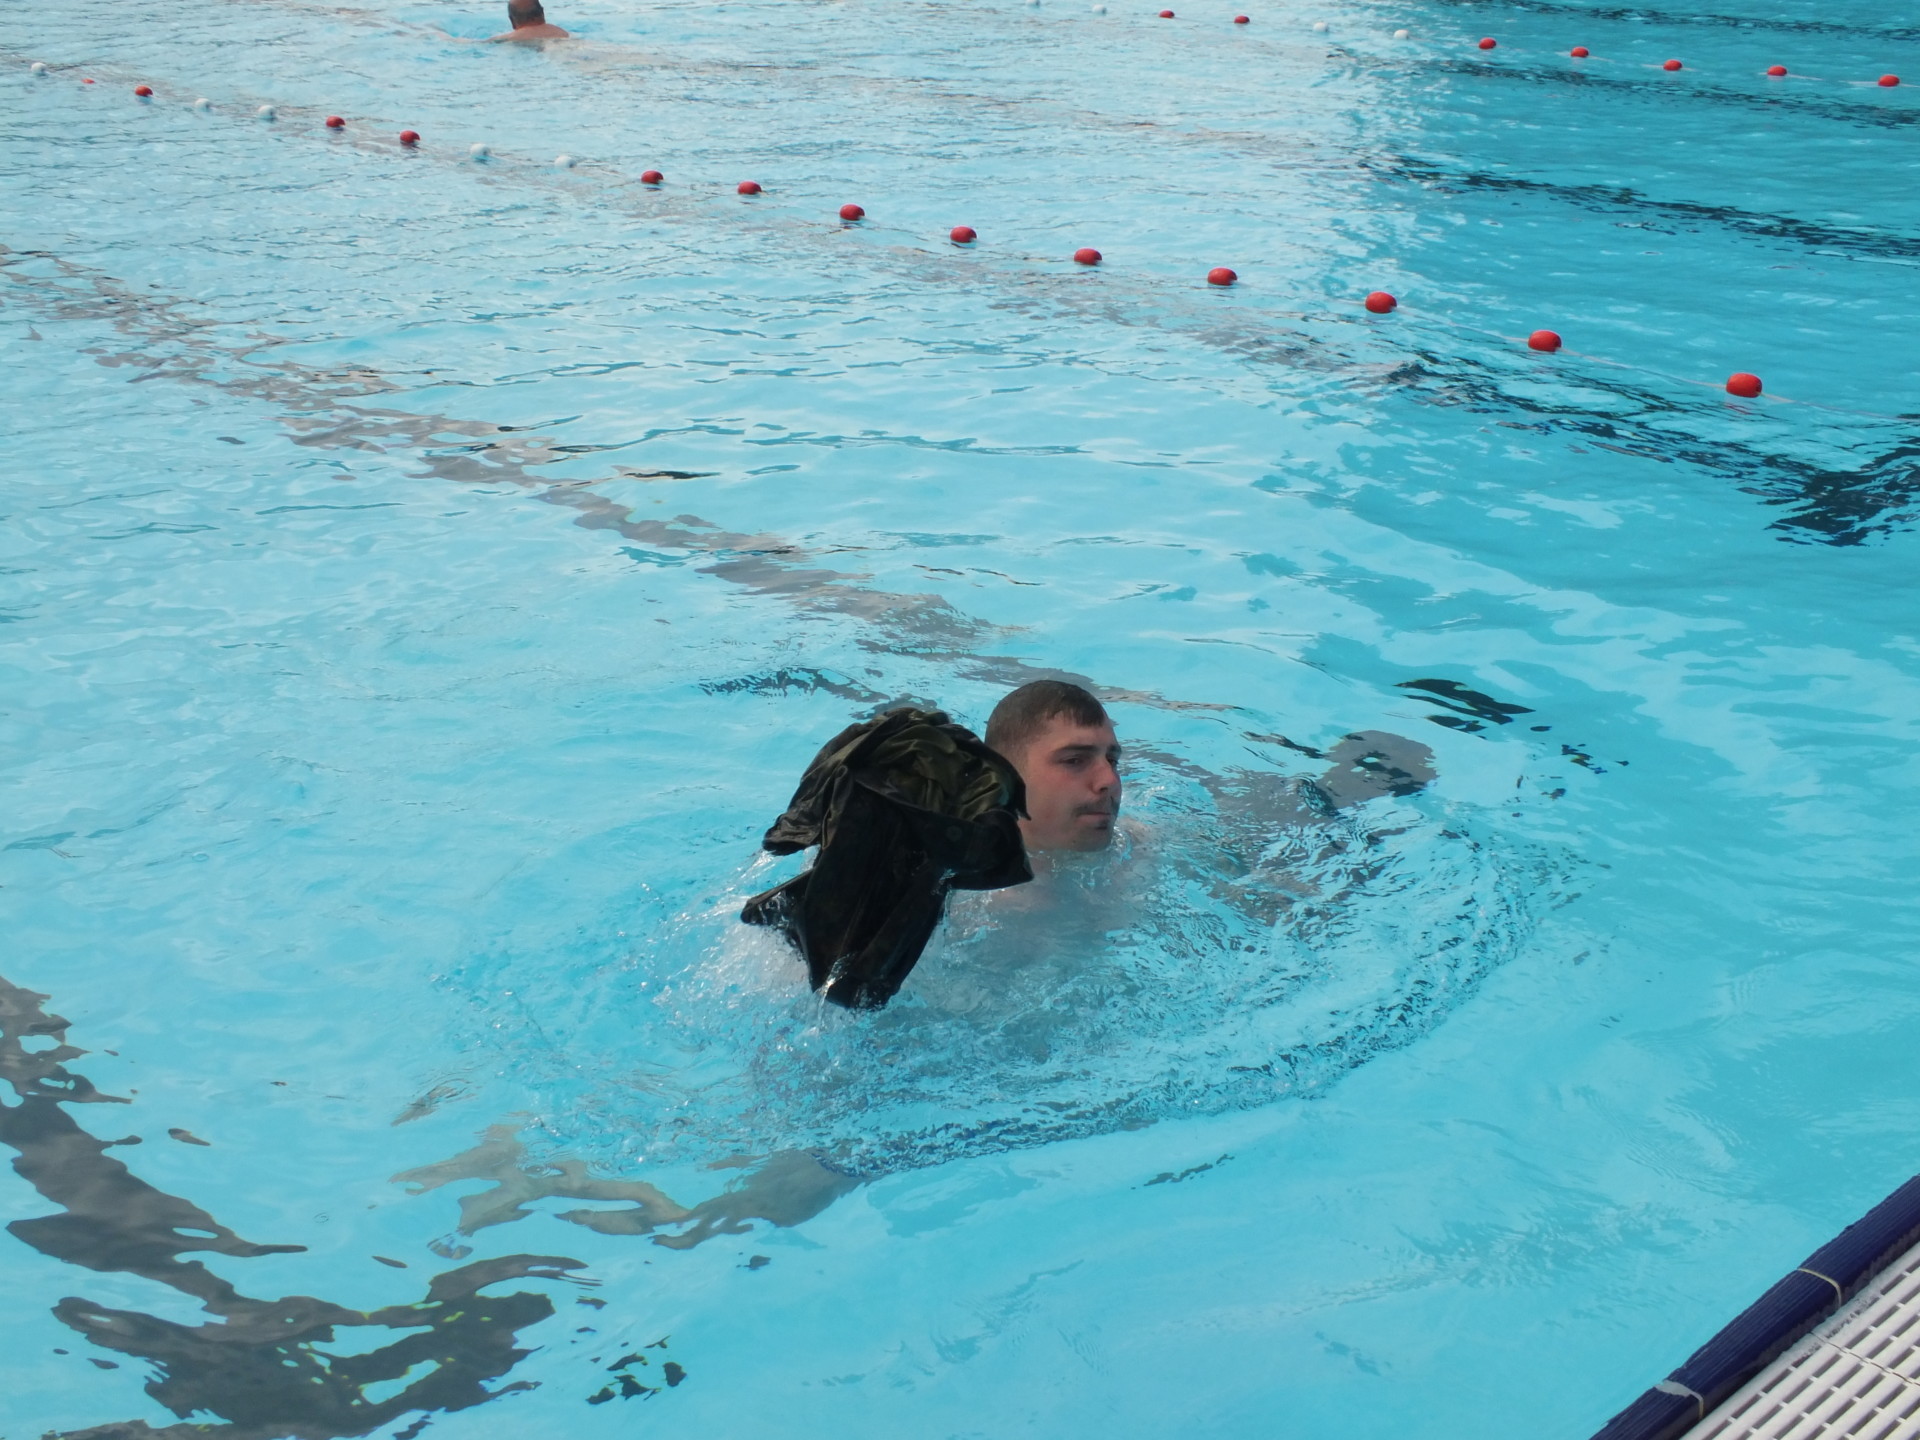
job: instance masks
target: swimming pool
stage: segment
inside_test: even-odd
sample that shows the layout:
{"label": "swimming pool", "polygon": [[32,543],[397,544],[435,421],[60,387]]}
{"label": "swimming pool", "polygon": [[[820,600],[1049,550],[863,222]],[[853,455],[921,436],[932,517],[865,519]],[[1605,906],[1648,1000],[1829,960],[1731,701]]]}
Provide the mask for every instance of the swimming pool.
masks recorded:
{"label": "swimming pool", "polygon": [[[555,8],[582,43],[541,55],[468,44],[500,17],[442,5],[76,3],[9,18],[4,73],[5,816],[0,858],[6,1143],[0,1434],[616,1435],[1584,1436],[1812,1248],[1920,1166],[1912,836],[1920,649],[1914,638],[1916,107],[1920,33],[1877,7],[1775,4],[1752,16],[1528,2],[1193,8],[851,1]],[[820,740],[889,701],[939,702],[975,726],[1010,684],[1059,669],[1110,687],[1140,832],[1117,860],[1055,877],[1052,921],[969,896],[894,1008],[823,1016],[767,936],[732,922],[741,898],[788,870],[754,850]],[[1368,730],[1432,747],[1434,785],[1308,820],[1289,807],[1343,736]]]}

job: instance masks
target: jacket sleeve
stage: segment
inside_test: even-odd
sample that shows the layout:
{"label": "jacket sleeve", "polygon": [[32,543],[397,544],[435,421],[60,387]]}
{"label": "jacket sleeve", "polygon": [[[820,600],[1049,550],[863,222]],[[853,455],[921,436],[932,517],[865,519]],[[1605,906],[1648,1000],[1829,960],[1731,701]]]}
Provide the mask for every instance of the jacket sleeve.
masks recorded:
{"label": "jacket sleeve", "polygon": [[880,722],[871,720],[851,725],[825,744],[808,766],[786,810],[764,834],[763,849],[778,855],[787,855],[820,843],[827,824],[835,783],[845,772],[848,760]]}

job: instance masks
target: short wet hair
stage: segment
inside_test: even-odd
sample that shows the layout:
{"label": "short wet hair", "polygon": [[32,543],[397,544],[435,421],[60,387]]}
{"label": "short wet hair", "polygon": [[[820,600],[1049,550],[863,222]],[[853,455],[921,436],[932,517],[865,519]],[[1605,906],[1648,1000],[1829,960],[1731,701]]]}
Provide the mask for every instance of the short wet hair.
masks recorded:
{"label": "short wet hair", "polygon": [[545,18],[541,0],[509,0],[508,11],[510,21],[515,27],[543,23]]}
{"label": "short wet hair", "polygon": [[1098,699],[1082,686],[1059,680],[1039,680],[1022,685],[1005,696],[996,706],[989,719],[984,738],[989,748],[1010,759],[1020,754],[1052,719],[1063,716],[1082,726],[1091,727],[1109,723],[1109,716]]}

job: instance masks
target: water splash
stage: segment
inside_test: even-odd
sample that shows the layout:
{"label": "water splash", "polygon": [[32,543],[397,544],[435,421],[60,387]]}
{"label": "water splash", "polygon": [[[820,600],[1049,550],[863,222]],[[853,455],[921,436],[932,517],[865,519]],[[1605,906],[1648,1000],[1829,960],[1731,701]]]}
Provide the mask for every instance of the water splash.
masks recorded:
{"label": "water splash", "polygon": [[1206,778],[1149,764],[1129,789],[1133,825],[1112,854],[1058,860],[1030,887],[955,897],[946,923],[897,1001],[878,1014],[843,1014],[807,994],[799,962],[776,937],[737,924],[740,897],[770,882],[780,862],[754,861],[718,885],[649,893],[616,922],[639,942],[596,931],[543,940],[523,930],[463,973],[484,1022],[470,1038],[535,1092],[539,1131],[555,1149],[622,1174],[639,1165],[709,1165],[732,1158],[802,1151],[830,1171],[861,1177],[1313,1094],[1355,1066],[1424,1035],[1520,949],[1567,882],[1565,860],[1492,833],[1430,799],[1384,799],[1338,811],[1315,786],[1266,774]]}

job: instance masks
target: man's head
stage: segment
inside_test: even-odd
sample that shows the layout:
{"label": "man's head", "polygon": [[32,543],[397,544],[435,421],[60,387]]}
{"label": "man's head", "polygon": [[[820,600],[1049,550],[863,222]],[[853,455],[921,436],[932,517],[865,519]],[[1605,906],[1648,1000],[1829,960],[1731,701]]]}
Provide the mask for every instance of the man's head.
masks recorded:
{"label": "man's head", "polygon": [[1110,843],[1123,789],[1116,767],[1121,751],[1110,719],[1098,700],[1081,686],[1049,680],[1024,684],[1001,700],[990,716],[984,741],[1013,764],[1025,783],[1029,819],[1021,823],[1022,837],[1028,850],[1098,851]]}
{"label": "man's head", "polygon": [[519,29],[544,24],[545,18],[541,0],[508,0],[508,14],[512,28]]}

